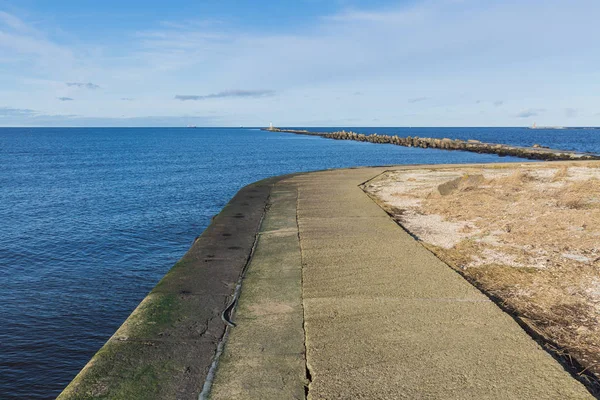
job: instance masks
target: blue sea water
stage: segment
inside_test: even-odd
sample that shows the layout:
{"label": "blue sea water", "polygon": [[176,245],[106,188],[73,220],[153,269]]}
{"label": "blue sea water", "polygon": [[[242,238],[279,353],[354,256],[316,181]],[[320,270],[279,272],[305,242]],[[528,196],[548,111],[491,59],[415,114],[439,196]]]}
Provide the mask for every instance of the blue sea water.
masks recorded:
{"label": "blue sea water", "polygon": [[[516,159],[462,152],[450,152],[346,141],[337,141],[302,135],[266,132],[254,129],[210,128],[0,128],[0,399],[54,399],[120,325],[154,285],[184,253],[215,215],[242,186],[266,177],[294,172],[367,165],[520,161]],[[462,138],[523,145],[539,144],[582,151],[600,151],[600,131],[534,131],[516,128],[346,128],[365,133],[389,133],[407,136]]]}

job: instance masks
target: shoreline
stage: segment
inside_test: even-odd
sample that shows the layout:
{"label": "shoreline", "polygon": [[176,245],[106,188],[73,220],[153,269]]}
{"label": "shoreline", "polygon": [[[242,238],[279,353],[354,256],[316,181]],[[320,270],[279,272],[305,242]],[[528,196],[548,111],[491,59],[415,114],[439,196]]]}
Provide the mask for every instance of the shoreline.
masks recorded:
{"label": "shoreline", "polygon": [[401,137],[394,135],[380,135],[376,133],[368,135],[349,131],[321,132],[280,128],[262,128],[261,130],[273,132],[280,132],[314,136],[337,140],[349,140],[382,144],[391,144],[406,147],[414,147],[456,151],[465,151],[477,153],[495,154],[501,157],[511,156],[533,160],[549,161],[600,160],[600,155],[566,150],[553,149],[537,145],[526,147],[482,142],[478,140],[466,140],[442,138]]}

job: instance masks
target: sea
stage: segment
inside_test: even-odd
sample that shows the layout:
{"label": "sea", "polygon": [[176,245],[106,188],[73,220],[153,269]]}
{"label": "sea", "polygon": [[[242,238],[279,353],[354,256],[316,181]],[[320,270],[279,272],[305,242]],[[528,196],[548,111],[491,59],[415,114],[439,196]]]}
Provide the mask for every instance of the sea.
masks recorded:
{"label": "sea", "polygon": [[[318,137],[266,131],[251,128],[0,128],[0,399],[48,399],[56,397],[114,332],[158,281],[185,252],[210,221],[242,186],[267,177],[295,172],[347,167],[401,164],[523,162],[521,159],[463,152],[400,147],[393,145],[331,140]],[[394,134],[408,136],[469,139],[517,145],[537,144],[568,150],[600,152],[600,130],[563,129],[557,130],[514,128],[338,128],[307,128],[318,131],[352,130],[361,133]]]}

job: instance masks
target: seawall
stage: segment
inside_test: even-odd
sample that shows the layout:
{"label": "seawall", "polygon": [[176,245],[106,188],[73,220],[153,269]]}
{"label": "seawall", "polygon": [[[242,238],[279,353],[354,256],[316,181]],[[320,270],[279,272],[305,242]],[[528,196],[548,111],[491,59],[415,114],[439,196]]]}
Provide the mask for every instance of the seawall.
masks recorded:
{"label": "seawall", "polygon": [[375,134],[367,135],[348,131],[326,132],[314,132],[303,130],[272,128],[265,128],[266,131],[284,132],[298,134],[316,136],[338,140],[350,140],[383,144],[390,144],[408,147],[431,148],[435,149],[465,151],[479,153],[496,154],[500,156],[513,156],[527,159],[552,161],[569,160],[600,160],[600,156],[595,154],[546,148],[538,145],[531,147],[524,147],[492,143],[487,143],[476,140],[465,140],[441,138],[400,137],[396,135],[385,135]]}
{"label": "seawall", "polygon": [[171,269],[137,307],[117,331],[94,356],[57,398],[65,399],[100,398],[129,399],[186,399],[196,398],[202,389],[218,347],[226,332],[226,324],[222,317],[223,311],[231,305],[238,282],[249,260],[273,185],[284,177],[274,177],[251,184],[241,189],[214,219],[207,229],[194,242],[190,249]]}
{"label": "seawall", "polygon": [[[181,259],[156,286],[58,398],[63,399],[105,398],[144,399],[197,399],[212,369],[215,355],[225,346],[209,398],[237,399],[254,398],[278,400],[282,398],[381,398],[404,392],[417,397],[426,389],[431,398],[447,398],[449,387],[456,398],[482,398],[505,392],[509,398],[589,398],[586,391],[504,313],[412,238],[360,189],[360,185],[391,169],[410,170],[413,166],[329,170],[271,178],[242,188]],[[243,276],[247,276],[235,314],[236,327],[230,328],[225,321]],[[450,167],[437,164],[426,168]]]}

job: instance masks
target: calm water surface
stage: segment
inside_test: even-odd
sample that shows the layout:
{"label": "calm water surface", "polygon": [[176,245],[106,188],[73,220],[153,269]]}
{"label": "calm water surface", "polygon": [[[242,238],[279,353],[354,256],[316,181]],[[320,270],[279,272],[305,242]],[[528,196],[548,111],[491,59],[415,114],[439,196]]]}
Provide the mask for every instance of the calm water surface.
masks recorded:
{"label": "calm water surface", "polygon": [[[221,128],[189,129],[174,128],[116,129],[0,128],[0,399],[39,399],[54,398],[121,324],[146,294],[189,247],[193,239],[205,229],[211,219],[242,186],[263,178],[292,172],[367,165],[517,161],[490,155],[397,147],[254,130]],[[517,144],[540,144],[585,151],[599,151],[598,131],[532,131],[520,129],[445,129],[355,128],[361,132],[396,133],[400,135],[466,138]]]}

